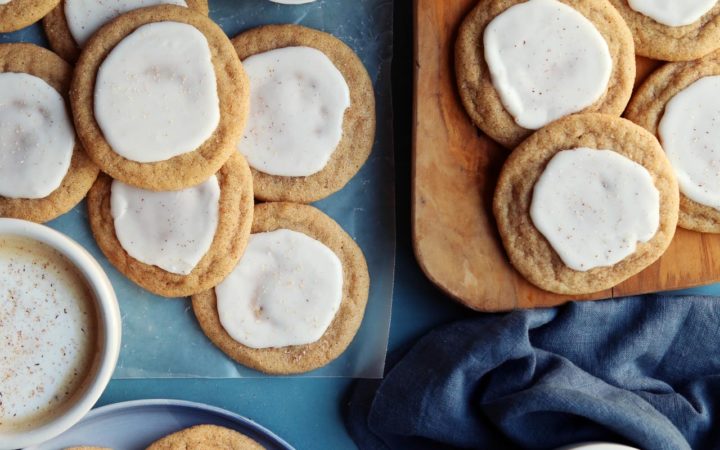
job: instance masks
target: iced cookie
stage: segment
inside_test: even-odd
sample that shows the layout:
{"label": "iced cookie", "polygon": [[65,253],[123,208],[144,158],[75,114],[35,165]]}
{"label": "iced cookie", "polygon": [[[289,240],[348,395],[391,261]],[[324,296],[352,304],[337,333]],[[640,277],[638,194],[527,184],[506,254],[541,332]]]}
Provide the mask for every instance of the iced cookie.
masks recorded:
{"label": "iced cookie", "polygon": [[0,49],[0,217],[9,217],[41,222],[49,221],[67,212],[83,199],[100,171],[86,154],[76,137],[68,105],[67,96],[72,70],[68,64],[52,52],[31,44],[1,44]]}
{"label": "iced cookie", "polygon": [[635,41],[636,52],[640,55],[655,59],[670,61],[685,61],[699,58],[720,47],[720,4],[715,0],[684,0],[668,1],[646,0],[610,0],[623,17],[631,30]]}
{"label": "iced cookie", "polygon": [[111,450],[111,449],[104,447],[81,446],[80,446],[78,447],[71,447],[64,449],[67,450]]}
{"label": "iced cookie", "polygon": [[460,27],[455,49],[455,65],[458,89],[463,104],[473,122],[491,138],[508,148],[513,148],[534,131],[566,115],[581,112],[599,112],[620,116],[630,97],[635,76],[635,58],[631,33],[622,18],[607,0],[483,0],[469,13]]}
{"label": "iced cookie", "polygon": [[0,32],[4,33],[22,29],[40,20],[59,3],[60,0],[0,0]]}
{"label": "iced cookie", "polygon": [[325,365],[339,356],[352,341],[361,323],[367,301],[369,286],[368,270],[362,251],[349,235],[333,220],[314,207],[289,203],[265,203],[256,206],[252,232],[246,252],[230,275],[215,288],[193,296],[193,309],[201,327],[210,340],[235,361],[265,373],[284,374],[306,372]]}
{"label": "iced cookie", "polygon": [[667,64],[653,73],[635,93],[626,112],[626,117],[657,136],[676,173],[681,193],[679,223],[680,227],[703,232],[720,233],[720,95],[720,50],[699,60]]}
{"label": "iced cookie", "polygon": [[156,294],[168,297],[181,297],[204,291],[218,284],[234,267],[246,246],[252,222],[253,203],[251,174],[242,155],[234,154],[217,174],[198,185],[177,191],[159,192],[133,187],[104,175],[99,176],[88,197],[89,219],[93,234],[100,248],[114,266],[135,283]]}
{"label": "iced cookie", "polygon": [[610,288],[642,270],[660,257],[671,242],[677,223],[679,198],[677,183],[671,166],[658,142],[651,133],[627,120],[597,113],[570,116],[557,121],[533,134],[512,152],[502,169],[495,193],[493,207],[502,241],[512,264],[527,280],[545,290],[565,294],[583,294]]}
{"label": "iced cookie", "polygon": [[375,104],[372,83],[360,59],[346,44],[326,33],[296,25],[271,25],[252,29],[232,39],[234,46],[250,79],[250,113],[244,134],[238,142],[238,150],[246,156],[253,172],[255,196],[263,200],[308,203],[325,197],[339,190],[356,174],[371,153],[375,131]]}
{"label": "iced cookie", "polygon": [[218,26],[205,16],[187,8],[173,5],[163,5],[130,11],[101,28],[87,43],[78,60],[70,94],[74,118],[79,136],[90,156],[103,171],[115,179],[134,186],[157,191],[176,190],[199,184],[215,173],[234,152],[247,116],[249,95],[247,78],[229,40]]}
{"label": "iced cookie", "polygon": [[191,450],[212,449],[235,450],[262,450],[265,448],[252,439],[236,431],[226,428],[214,425],[198,425],[182,430],[167,436],[155,442],[148,447],[147,450]]}
{"label": "iced cookie", "polygon": [[180,6],[185,6],[203,14],[208,15],[208,5],[207,0],[63,0],[47,15],[43,19],[43,26],[51,48],[67,61],[73,62],[77,60],[81,49],[87,41],[101,26],[122,14],[135,9],[162,4],[174,4]]}

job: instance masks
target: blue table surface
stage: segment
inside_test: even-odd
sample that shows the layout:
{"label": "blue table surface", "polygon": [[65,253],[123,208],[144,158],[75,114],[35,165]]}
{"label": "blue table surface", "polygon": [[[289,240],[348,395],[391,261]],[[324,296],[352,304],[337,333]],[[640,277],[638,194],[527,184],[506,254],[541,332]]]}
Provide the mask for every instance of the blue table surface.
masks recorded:
{"label": "blue table surface", "polygon": [[[299,449],[351,449],[356,447],[346,431],[342,419],[342,412],[345,402],[344,398],[353,380],[344,378],[248,378],[242,379],[185,379],[113,380],[97,405],[138,399],[155,398],[168,398],[195,401],[222,407],[247,417],[267,427]],[[405,242],[398,252],[397,271],[390,345],[391,350],[411,342],[435,324],[446,322],[469,313],[437,292],[416,266],[409,243]]]}
{"label": "blue table surface", "polygon": [[[351,449],[356,447],[344,428],[342,416],[346,396],[353,380],[344,378],[248,378],[223,380],[211,379],[113,380],[99,402],[99,405],[137,399],[156,398],[181,399],[206,403],[225,408],[249,418],[269,428],[298,449]],[[435,325],[473,314],[441,294],[424,276],[417,265],[413,255],[410,228],[410,183],[412,91],[412,48],[411,10],[409,1],[395,1],[393,88],[397,197],[397,227],[398,233],[396,271],[390,341],[390,351],[409,344]]]}
{"label": "blue table surface", "polygon": [[[298,449],[330,449],[339,450],[356,448],[344,427],[342,416],[346,395],[354,380],[341,378],[255,378],[218,380],[206,379],[113,380],[99,402],[99,405],[137,399],[156,398],[182,399],[206,403],[225,408],[254,420],[271,429]],[[410,182],[412,99],[412,50],[412,26],[410,1],[395,1],[393,84],[394,122],[396,154],[397,211],[397,230],[398,234],[395,287],[389,351],[406,346],[437,325],[477,314],[460,306],[445,296],[426,279],[417,265],[412,251],[410,219]],[[690,290],[684,292],[720,296],[720,284]]]}
{"label": "blue table surface", "polygon": [[[343,426],[342,415],[346,396],[353,380],[341,378],[249,378],[243,379],[185,379],[113,380],[97,405],[138,399],[163,398],[190,400],[222,407],[247,417],[271,429],[299,449],[348,449],[356,448]],[[395,1],[393,82],[393,97],[395,120],[396,169],[398,234],[395,289],[390,339],[390,352],[411,343],[434,326],[477,314],[461,307],[438,291],[422,274],[413,256],[410,227],[410,178],[412,98],[412,49],[411,9],[409,1]],[[720,284],[686,291],[710,295],[720,295]]]}

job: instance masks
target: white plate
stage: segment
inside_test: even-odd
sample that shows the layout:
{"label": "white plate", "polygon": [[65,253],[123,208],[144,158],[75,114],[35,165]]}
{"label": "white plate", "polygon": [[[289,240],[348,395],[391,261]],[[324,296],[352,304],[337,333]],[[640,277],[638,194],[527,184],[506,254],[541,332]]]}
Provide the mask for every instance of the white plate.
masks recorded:
{"label": "white plate", "polygon": [[599,442],[585,442],[561,447],[555,450],[639,450],[636,448],[623,445],[619,444]]}
{"label": "white plate", "polygon": [[252,438],[270,450],[294,450],[291,446],[267,429],[248,419],[223,409],[203,404],[176,400],[139,400],[108,405],[91,411],[85,418],[61,435],[45,443],[25,450],[58,450],[73,446],[94,446],[107,447],[117,450],[143,450],[150,444],[162,437],[190,426],[201,424],[213,424],[233,429]]}

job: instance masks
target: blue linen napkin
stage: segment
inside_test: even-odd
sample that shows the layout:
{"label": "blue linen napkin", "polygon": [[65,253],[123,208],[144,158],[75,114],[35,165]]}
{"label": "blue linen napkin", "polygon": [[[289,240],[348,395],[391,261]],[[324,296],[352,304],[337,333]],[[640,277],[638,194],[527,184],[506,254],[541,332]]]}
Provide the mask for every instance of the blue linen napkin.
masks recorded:
{"label": "blue linen napkin", "polygon": [[360,380],[352,390],[346,412],[346,426],[360,449],[428,449],[473,448],[485,449],[548,448],[585,441],[607,441],[623,443],[646,449],[720,449],[720,298],[705,297],[673,297],[653,295],[595,302],[578,302],[551,309],[517,311],[505,314],[483,315],[434,330],[417,342],[405,355],[390,363],[384,380]]}

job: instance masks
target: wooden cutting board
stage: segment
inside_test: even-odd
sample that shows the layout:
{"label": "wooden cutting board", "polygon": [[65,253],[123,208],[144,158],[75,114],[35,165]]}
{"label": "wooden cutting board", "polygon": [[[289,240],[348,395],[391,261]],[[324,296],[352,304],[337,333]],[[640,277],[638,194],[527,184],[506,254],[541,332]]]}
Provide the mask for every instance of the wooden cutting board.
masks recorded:
{"label": "wooden cutting board", "polygon": [[[445,292],[470,308],[482,311],[495,311],[550,306],[577,299],[597,299],[684,288],[720,281],[720,235],[703,234],[679,229],[669,249],[656,263],[612,289],[585,296],[568,297],[546,292],[528,283],[511,266],[502,247],[491,210],[492,197],[499,171],[508,153],[476,128],[465,113],[457,93],[453,67],[453,50],[457,28],[468,11],[476,4],[477,0],[415,0],[415,86],[413,170],[413,239],[416,256],[425,274]],[[659,62],[638,59],[638,80],[643,79]]]}

